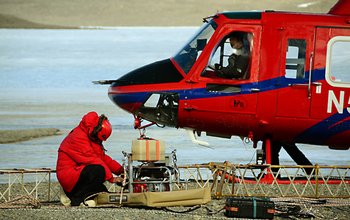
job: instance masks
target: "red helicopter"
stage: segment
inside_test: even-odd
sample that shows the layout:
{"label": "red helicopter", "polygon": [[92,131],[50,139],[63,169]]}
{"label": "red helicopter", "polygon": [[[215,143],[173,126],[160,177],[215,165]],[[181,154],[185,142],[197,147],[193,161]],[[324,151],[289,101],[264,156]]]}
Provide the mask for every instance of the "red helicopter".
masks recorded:
{"label": "red helicopter", "polygon": [[[326,14],[308,14],[270,11],[234,12],[217,13],[205,19],[203,25],[173,57],[150,64],[130,72],[115,80],[100,80],[99,84],[111,84],[108,90],[109,98],[119,107],[134,115],[136,124],[134,128],[144,128],[150,125],[141,126],[140,121],[144,119],[156,124],[186,129],[192,141],[204,145],[209,144],[196,139],[195,134],[199,136],[203,131],[209,136],[229,138],[234,135],[247,138],[253,142],[255,147],[258,141],[262,141],[267,164],[277,164],[272,153],[276,155],[281,147],[287,148],[298,143],[318,145],[327,145],[331,149],[348,150],[350,146],[350,64],[349,60],[350,42],[350,0],[341,0]],[[237,65],[243,59],[243,64],[235,69],[232,74],[226,74],[228,67]],[[310,164],[306,158],[297,164]],[[240,47],[234,45],[234,40],[239,41]],[[303,154],[298,153],[295,157],[300,158]],[[298,152],[297,148],[293,148],[292,152]]]}

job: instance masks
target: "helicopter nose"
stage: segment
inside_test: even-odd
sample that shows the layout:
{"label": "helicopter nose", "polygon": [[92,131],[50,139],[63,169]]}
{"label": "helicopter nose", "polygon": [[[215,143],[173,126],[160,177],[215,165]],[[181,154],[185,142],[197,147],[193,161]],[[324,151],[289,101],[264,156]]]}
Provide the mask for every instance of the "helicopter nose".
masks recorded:
{"label": "helicopter nose", "polygon": [[136,111],[152,92],[157,91],[164,90],[168,89],[167,83],[173,83],[180,82],[184,78],[180,72],[176,68],[170,59],[159,61],[142,67],[132,71],[124,75],[117,80],[113,83],[111,85],[108,90],[108,95],[112,102],[124,110],[133,114],[136,114]]}
{"label": "helicopter nose", "polygon": [[135,92],[134,93],[135,89],[125,88],[127,87],[115,86],[110,86],[108,90],[108,95],[111,101],[119,107],[124,110],[130,113],[135,114],[135,112],[141,104],[144,96],[148,95],[140,92]]}

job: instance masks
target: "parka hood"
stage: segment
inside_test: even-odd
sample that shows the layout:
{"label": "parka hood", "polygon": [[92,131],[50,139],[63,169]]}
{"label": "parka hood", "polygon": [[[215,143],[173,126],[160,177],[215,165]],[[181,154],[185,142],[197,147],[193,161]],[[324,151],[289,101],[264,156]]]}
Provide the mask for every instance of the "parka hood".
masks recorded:
{"label": "parka hood", "polygon": [[90,112],[83,116],[83,117],[79,125],[79,126],[83,131],[88,133],[89,137],[91,137],[91,134],[94,128],[94,127],[98,125],[99,117],[97,113],[95,112]]}

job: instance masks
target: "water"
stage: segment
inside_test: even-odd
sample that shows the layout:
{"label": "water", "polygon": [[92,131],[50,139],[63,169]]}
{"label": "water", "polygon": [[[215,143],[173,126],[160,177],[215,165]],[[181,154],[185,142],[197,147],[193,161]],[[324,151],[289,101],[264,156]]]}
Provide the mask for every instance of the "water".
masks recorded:
{"label": "water", "polygon": [[[104,30],[16,30],[0,29],[0,129],[57,128],[63,130],[63,135],[41,138],[18,143],[0,144],[0,168],[14,168],[55,167],[57,158],[57,149],[67,133],[79,123],[83,115],[90,111],[95,111],[99,114],[105,113],[113,124],[114,132],[105,144],[110,156],[121,163],[122,157],[122,151],[130,152],[131,140],[138,138],[139,132],[132,127],[133,117],[112,104],[107,95],[108,86],[94,85],[91,81],[106,79],[115,79],[129,71],[149,63],[170,57],[178,50],[197,29],[197,27],[178,27],[170,28],[150,27],[144,28],[137,27],[133,28],[120,28]],[[147,130],[147,136],[165,140],[167,153],[177,148],[178,164],[187,164],[230,161],[245,164],[255,160],[252,144],[245,146],[239,138],[235,137],[230,140],[201,136],[201,140],[208,141],[213,149],[202,147],[192,143],[184,130],[171,128],[159,128],[155,127]],[[300,145],[300,149],[305,153],[312,162],[322,165],[349,165],[349,159],[350,151],[334,151],[322,146]],[[295,164],[282,149],[280,159],[281,163],[291,165]]]}

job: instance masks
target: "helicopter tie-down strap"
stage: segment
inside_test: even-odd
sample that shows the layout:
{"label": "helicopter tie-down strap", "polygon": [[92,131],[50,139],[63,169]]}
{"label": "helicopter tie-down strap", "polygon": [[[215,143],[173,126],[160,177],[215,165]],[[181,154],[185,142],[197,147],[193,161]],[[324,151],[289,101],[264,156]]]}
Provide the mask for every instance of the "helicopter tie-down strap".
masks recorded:
{"label": "helicopter tie-down strap", "polygon": [[[207,188],[184,190],[171,191],[161,192],[154,192],[132,193],[123,193],[122,198],[122,204],[134,206],[164,207],[175,206],[189,206],[200,205],[211,201],[210,188],[206,187]],[[98,194],[95,198],[96,205],[113,204],[119,204],[121,193],[104,193],[102,194]]]}

